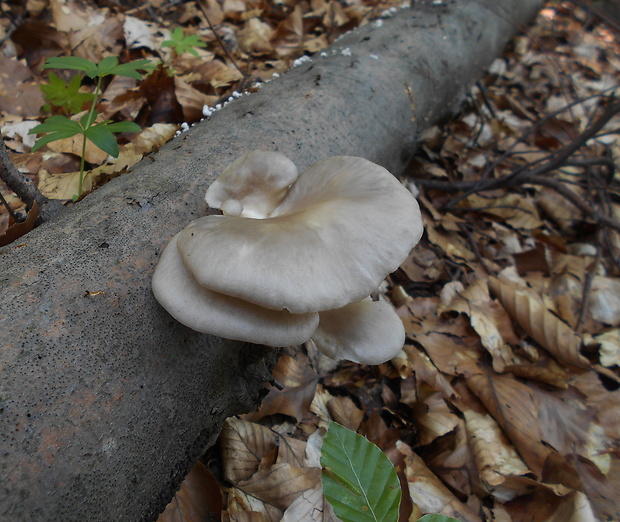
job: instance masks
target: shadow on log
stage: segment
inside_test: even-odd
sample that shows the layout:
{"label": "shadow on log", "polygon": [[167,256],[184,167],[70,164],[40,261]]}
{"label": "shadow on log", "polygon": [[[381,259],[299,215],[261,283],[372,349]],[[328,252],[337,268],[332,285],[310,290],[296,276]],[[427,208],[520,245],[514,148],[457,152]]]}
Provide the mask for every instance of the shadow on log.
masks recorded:
{"label": "shadow on log", "polygon": [[277,150],[292,159],[301,171],[317,160],[334,155],[362,155],[399,175],[412,155],[418,133],[457,107],[471,84],[540,8],[541,0],[453,0],[435,4],[429,1],[401,11],[392,18],[372,23],[339,39],[331,48],[262,88],[258,93],[242,97],[140,163],[132,172],[117,178],[0,253],[0,472],[0,512],[6,521],[120,521],[153,520],[164,507],[198,455],[215,440],[225,417],[255,408],[277,351],[198,334],[175,322],[153,299],[150,288],[151,274],[167,241],[191,220],[206,213],[204,194],[211,181],[237,156],[254,149]]}

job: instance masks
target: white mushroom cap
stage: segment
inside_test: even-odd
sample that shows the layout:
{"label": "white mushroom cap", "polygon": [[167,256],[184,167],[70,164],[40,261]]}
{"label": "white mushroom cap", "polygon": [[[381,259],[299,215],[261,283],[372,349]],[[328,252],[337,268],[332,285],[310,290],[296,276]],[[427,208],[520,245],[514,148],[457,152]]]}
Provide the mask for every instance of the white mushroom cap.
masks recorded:
{"label": "white mushroom cap", "polygon": [[381,364],[395,357],[403,347],[405,339],[405,330],[402,322],[392,307],[389,303],[380,301],[374,302],[369,298],[348,305],[342,308],[319,313],[320,319],[318,328],[312,335],[312,339],[322,353],[334,359],[344,359],[363,364]]}
{"label": "white mushroom cap", "polygon": [[423,229],[421,215],[415,198],[385,169],[365,159],[353,157],[333,157],[316,163],[301,174],[280,204],[268,219],[250,219],[232,216],[207,216],[193,221],[179,235],[178,248],[185,264],[201,286],[275,310],[286,309],[296,314],[339,308],[364,298],[377,288],[384,278],[401,264],[421,237]]}
{"label": "white mushroom cap", "polygon": [[206,193],[205,200],[210,207],[220,209],[228,215],[256,218],[262,218],[267,217],[285,196],[290,185],[295,182],[298,176],[297,168],[291,160],[279,153],[266,151],[254,151],[242,156],[229,165],[217,179],[211,184]]}
{"label": "white mushroom cap", "polygon": [[175,319],[194,330],[230,339],[274,346],[284,346],[303,343],[308,339],[318,324],[318,313],[294,315],[286,311],[269,310],[242,300],[215,292],[199,286],[183,263],[177,248],[178,233],[165,248],[154,274],[152,284],[153,293],[159,302]]}

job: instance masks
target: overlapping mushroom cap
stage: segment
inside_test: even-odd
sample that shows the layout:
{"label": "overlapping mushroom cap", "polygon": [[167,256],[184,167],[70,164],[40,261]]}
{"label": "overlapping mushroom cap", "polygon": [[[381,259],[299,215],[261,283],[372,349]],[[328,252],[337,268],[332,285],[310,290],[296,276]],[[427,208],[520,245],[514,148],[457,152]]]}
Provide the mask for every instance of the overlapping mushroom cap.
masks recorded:
{"label": "overlapping mushroom cap", "polygon": [[[405,339],[402,324],[389,305],[365,300],[379,285],[386,276],[401,264],[422,234],[422,222],[418,205],[413,196],[385,169],[362,158],[352,157],[334,157],[318,162],[299,175],[291,161],[277,153],[256,151],[237,159],[207,191],[206,201],[225,215],[207,216],[193,221],[168,244],[154,275],[153,287],[156,298],[179,321],[196,330],[229,338],[278,346],[299,343],[304,336],[316,338],[317,346],[328,355],[373,364],[387,360],[399,352]],[[278,331],[271,337],[246,329],[248,322]],[[386,335],[387,330],[374,328],[381,322],[394,334]]]}

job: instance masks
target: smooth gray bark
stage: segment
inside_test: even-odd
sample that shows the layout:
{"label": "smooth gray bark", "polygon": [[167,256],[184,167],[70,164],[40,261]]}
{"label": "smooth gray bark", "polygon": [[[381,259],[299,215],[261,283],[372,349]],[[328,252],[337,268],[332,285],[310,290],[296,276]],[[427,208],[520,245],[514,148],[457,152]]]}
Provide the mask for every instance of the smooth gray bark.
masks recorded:
{"label": "smooth gray bark", "polygon": [[206,212],[204,193],[211,181],[238,155],[258,148],[280,151],[295,161],[300,169],[331,155],[362,155],[399,175],[413,154],[418,134],[458,105],[467,89],[541,6],[541,0],[450,1],[435,5],[430,1],[399,12],[392,18],[370,24],[341,38],[328,50],[263,87],[258,93],[242,97],[143,161],[132,172],[115,179],[73,207],[0,252],[0,516],[3,520],[126,521],[155,519],[200,451],[214,442],[225,417],[254,408],[276,351],[195,333],[175,322],[152,298],[150,278],[164,245],[188,222]]}

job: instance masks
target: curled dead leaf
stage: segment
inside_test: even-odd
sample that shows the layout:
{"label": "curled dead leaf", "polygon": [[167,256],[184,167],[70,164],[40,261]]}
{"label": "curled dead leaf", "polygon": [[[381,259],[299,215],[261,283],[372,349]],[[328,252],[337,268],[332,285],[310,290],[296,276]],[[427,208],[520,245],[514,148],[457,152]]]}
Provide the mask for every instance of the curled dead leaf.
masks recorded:
{"label": "curled dead leaf", "polygon": [[542,476],[543,467],[546,459],[553,450],[544,444],[541,439],[542,435],[538,419],[538,406],[536,398],[528,386],[511,377],[498,374],[491,370],[482,368],[480,373],[466,379],[468,388],[474,393],[505,432],[518,451],[520,456],[537,476]]}
{"label": "curled dead leaf", "polygon": [[491,290],[510,314],[528,334],[534,340],[558,359],[565,363],[581,368],[587,369],[591,367],[590,363],[580,352],[582,340],[571,328],[561,321],[545,307],[541,299],[536,295],[524,288],[520,288],[506,281],[491,277],[488,282]]}
{"label": "curled dead leaf", "polygon": [[35,201],[27,216],[25,221],[18,223],[13,222],[12,218],[9,219],[9,226],[5,232],[0,237],[0,247],[7,245],[31,231],[34,227],[37,219],[40,213],[38,203]]}
{"label": "curled dead leaf", "polygon": [[277,435],[266,427],[250,422],[235,418],[228,418],[219,437],[225,478],[233,483],[237,483],[248,478],[257,471],[262,459],[277,446]]}
{"label": "curled dead leaf", "polygon": [[157,522],[207,522],[220,518],[223,506],[221,493],[219,484],[211,472],[201,463],[197,462],[192,468],[182,483],[180,488],[173,499],[168,505],[163,513],[158,517]]}

